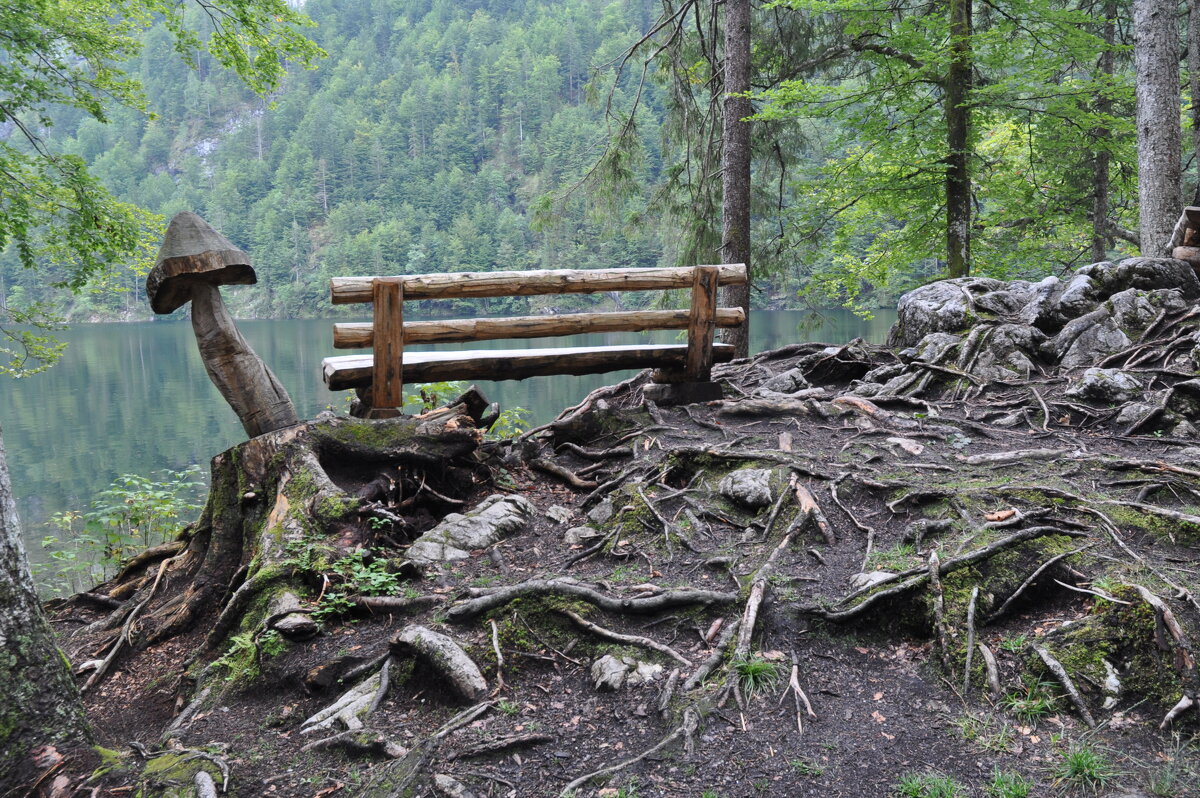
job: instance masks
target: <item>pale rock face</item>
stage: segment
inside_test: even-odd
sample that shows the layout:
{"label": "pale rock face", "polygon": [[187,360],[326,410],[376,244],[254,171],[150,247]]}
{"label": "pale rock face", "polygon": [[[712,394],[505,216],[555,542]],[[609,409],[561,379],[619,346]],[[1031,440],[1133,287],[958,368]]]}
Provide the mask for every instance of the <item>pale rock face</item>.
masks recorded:
{"label": "pale rock face", "polygon": [[405,556],[419,566],[468,558],[470,550],[486,548],[506,536],[521,530],[535,515],[534,507],[527,499],[517,496],[495,494],[485,499],[466,514],[453,513],[445,517],[438,525],[424,533],[407,549]]}
{"label": "pale rock face", "polygon": [[721,480],[718,486],[719,492],[733,501],[745,507],[756,510],[770,505],[772,501],[772,493],[770,485],[771,470],[765,469],[748,469],[734,471]]}
{"label": "pale rock face", "polygon": [[1117,369],[1099,368],[1093,367],[1085,370],[1077,382],[1066,391],[1066,396],[1104,403],[1121,403],[1139,395],[1143,389],[1143,383],[1132,375]]}

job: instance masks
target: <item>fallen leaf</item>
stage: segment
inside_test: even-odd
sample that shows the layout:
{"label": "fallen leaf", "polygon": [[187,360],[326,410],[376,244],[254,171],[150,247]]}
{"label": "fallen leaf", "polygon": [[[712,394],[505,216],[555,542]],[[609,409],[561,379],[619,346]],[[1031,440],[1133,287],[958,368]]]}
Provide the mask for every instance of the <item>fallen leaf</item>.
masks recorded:
{"label": "fallen leaf", "polygon": [[890,741],[895,739],[895,736],[881,731],[881,735]]}
{"label": "fallen leaf", "polygon": [[873,711],[870,716],[878,723],[882,723],[886,722],[887,718],[878,711]]}
{"label": "fallen leaf", "polygon": [[871,654],[871,649],[864,647],[855,647],[856,651],[861,654]]}
{"label": "fallen leaf", "polygon": [[1036,744],[1040,742],[1040,737],[1037,735],[1029,735],[1029,739],[1031,743]]}
{"label": "fallen leaf", "polygon": [[884,692],[877,692],[873,694],[873,699],[877,701],[882,699],[884,694],[882,693]]}
{"label": "fallen leaf", "polygon": [[1016,509],[1008,509],[985,514],[985,520],[992,522],[1004,521],[1016,515]]}

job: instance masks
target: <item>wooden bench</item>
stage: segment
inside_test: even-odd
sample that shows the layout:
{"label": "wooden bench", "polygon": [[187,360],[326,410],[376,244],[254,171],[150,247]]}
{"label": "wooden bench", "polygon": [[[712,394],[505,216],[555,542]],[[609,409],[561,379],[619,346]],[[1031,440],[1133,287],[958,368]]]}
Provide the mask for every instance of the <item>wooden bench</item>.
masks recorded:
{"label": "wooden bench", "polygon": [[[742,308],[717,308],[718,286],[744,284],[748,278],[743,264],[698,267],[430,274],[395,277],[342,277],[331,280],[332,304],[373,303],[373,323],[335,323],[334,348],[373,348],[373,354],[332,357],[323,360],[323,379],[331,390],[355,389],[369,409],[399,408],[403,402],[403,384],[449,380],[504,380],[549,375],[581,375],[633,368],[656,368],[654,397],[662,401],[699,401],[720,397],[719,388],[709,380],[712,364],[733,359],[733,347],[712,342],[715,327],[734,327],[746,322]],[[403,322],[403,303],[407,300],[492,297],[682,289],[691,288],[691,303],[688,309],[580,313],[483,319]],[[585,333],[658,330],[687,329],[687,344],[422,352],[405,351],[405,345],[562,336]]]}

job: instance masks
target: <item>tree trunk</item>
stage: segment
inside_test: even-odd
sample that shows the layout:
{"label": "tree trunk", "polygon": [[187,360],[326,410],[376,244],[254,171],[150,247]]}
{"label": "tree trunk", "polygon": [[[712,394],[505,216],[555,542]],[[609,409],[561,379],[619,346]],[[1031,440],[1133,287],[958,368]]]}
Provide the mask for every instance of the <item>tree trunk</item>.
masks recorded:
{"label": "tree trunk", "polygon": [[948,147],[946,181],[948,270],[950,278],[967,276],[970,272],[972,200],[968,156],[970,121],[969,95],[972,87],[972,0],[949,0],[951,55],[945,90],[945,112]]}
{"label": "tree trunk", "polygon": [[1179,44],[1174,5],[1155,0],[1133,0],[1137,108],[1136,115],[1139,177],[1140,233],[1143,255],[1154,257],[1168,256],[1171,236],[1181,207],[1181,170],[1180,161],[1181,139],[1179,78]]}
{"label": "tree trunk", "polygon": [[1193,146],[1193,159],[1197,172],[1196,183],[1192,205],[1200,204],[1200,0],[1192,0],[1189,6],[1188,33],[1188,54],[1189,91],[1191,103]]}
{"label": "tree trunk", "polygon": [[[1096,145],[1093,155],[1092,262],[1099,262],[1106,259],[1111,240],[1109,228],[1109,207],[1110,187],[1109,172],[1111,156],[1106,147],[1112,133],[1106,126],[1099,126],[1091,132]],[[1112,49],[1115,45],[1117,4],[1114,0],[1107,0],[1104,7],[1104,20],[1102,34],[1105,48],[1098,61],[1097,72],[1110,81],[1115,71],[1115,55]],[[1112,113],[1112,102],[1106,91],[1098,97],[1095,108],[1098,115],[1104,116]]]}
{"label": "tree trunk", "polygon": [[90,733],[78,691],[66,660],[56,646],[52,631],[43,614],[35,591],[22,541],[2,441],[0,437],[0,795],[14,794],[41,775],[29,756],[38,746],[89,742]]}
{"label": "tree trunk", "polygon": [[734,345],[736,357],[747,357],[749,352],[750,288],[753,278],[750,241],[751,163],[750,122],[742,121],[753,113],[751,103],[744,94],[750,90],[751,20],[750,0],[726,0],[724,86],[722,172],[723,201],[722,260],[726,263],[745,263],[750,278],[745,285],[723,288],[722,305],[728,307],[740,307],[746,312],[746,322],[741,326],[723,331],[722,341]]}

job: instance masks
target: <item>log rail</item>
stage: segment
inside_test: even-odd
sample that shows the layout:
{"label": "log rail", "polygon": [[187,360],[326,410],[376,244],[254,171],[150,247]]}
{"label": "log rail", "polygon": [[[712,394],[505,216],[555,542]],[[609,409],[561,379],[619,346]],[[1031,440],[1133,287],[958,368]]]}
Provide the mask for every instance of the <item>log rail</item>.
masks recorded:
{"label": "log rail", "polygon": [[[342,277],[331,280],[332,304],[373,303],[373,322],[335,324],[334,348],[374,348],[373,355],[325,358],[322,375],[330,390],[355,388],[372,409],[399,408],[403,383],[455,379],[522,379],[529,376],[600,373],[627,368],[659,367],[655,378],[664,382],[709,386],[709,396],[715,386],[708,382],[713,363],[732,359],[732,347],[713,343],[713,331],[746,323],[742,309],[716,307],[718,286],[744,284],[748,277],[743,263],[694,267],[431,274],[390,277]],[[406,300],[492,297],[680,289],[691,287],[691,306],[685,309],[411,322],[403,321],[403,304]],[[404,352],[405,345],[562,336],[585,333],[687,329],[687,345],[650,345],[518,350],[483,350],[444,353]]]}

